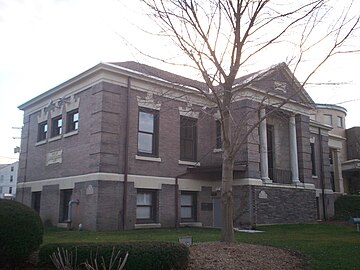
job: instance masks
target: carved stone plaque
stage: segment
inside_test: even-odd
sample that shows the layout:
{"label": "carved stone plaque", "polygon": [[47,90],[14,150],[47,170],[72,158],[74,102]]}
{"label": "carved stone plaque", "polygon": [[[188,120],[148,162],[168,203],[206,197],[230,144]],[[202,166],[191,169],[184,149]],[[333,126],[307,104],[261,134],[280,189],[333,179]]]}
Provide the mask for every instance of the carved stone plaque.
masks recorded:
{"label": "carved stone plaque", "polygon": [[62,163],[62,156],[63,150],[58,150],[54,151],[47,153],[46,158],[46,166],[53,164],[60,163]]}

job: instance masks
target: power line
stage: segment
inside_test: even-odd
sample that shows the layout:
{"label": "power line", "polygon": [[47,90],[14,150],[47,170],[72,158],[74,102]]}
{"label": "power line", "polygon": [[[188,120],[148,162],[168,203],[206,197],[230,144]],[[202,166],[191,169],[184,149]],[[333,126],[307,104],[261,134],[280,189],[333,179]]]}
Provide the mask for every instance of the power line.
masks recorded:
{"label": "power line", "polygon": [[0,156],[0,158],[14,159],[18,160],[17,159],[19,158],[8,157],[4,156]]}
{"label": "power line", "polygon": [[356,98],[358,99],[354,99],[340,102],[336,103],[336,105],[341,104],[352,102],[356,101],[360,101],[360,98]]}

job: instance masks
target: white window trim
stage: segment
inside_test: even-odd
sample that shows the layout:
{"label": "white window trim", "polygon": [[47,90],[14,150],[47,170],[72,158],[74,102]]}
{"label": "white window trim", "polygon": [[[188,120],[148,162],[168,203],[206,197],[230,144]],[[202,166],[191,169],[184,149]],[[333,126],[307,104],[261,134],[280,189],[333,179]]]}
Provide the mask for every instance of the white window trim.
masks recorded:
{"label": "white window trim", "polygon": [[62,138],[62,134],[58,135],[47,140],[50,142],[54,141],[59,140]]}
{"label": "white window trim", "polygon": [[38,146],[43,145],[47,143],[47,139],[40,141],[35,144],[35,146]]}
{"label": "white window trim", "polygon": [[78,130],[73,130],[73,131],[63,134],[63,135],[65,138],[68,137],[75,135],[79,134],[78,133]]}
{"label": "white window trim", "polygon": [[178,164],[181,165],[195,166],[198,167],[200,166],[200,162],[186,161],[182,160],[178,160]]}
{"label": "white window trim", "polygon": [[161,162],[161,158],[157,157],[152,157],[137,155],[135,155],[135,159],[138,160],[146,161],[155,162]]}
{"label": "white window trim", "polygon": [[146,223],[142,224],[135,224],[135,229],[139,229],[152,228],[160,228],[162,227],[161,223]]}

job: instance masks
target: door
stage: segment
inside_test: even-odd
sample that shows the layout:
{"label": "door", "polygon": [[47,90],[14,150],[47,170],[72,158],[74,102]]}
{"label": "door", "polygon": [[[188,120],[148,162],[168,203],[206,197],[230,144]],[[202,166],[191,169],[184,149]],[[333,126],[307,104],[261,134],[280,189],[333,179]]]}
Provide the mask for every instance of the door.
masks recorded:
{"label": "door", "polygon": [[216,228],[221,228],[222,224],[221,202],[221,198],[213,198],[213,227]]}

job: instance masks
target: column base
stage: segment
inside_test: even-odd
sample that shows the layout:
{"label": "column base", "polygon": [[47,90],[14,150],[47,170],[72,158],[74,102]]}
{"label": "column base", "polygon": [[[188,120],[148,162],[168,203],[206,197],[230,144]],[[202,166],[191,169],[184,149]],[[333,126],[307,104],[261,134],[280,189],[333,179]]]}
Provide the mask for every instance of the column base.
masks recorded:
{"label": "column base", "polygon": [[297,186],[302,186],[303,188],[304,184],[305,183],[303,183],[298,180],[292,180],[292,185]]}
{"label": "column base", "polygon": [[264,178],[260,179],[264,182],[263,183],[267,184],[265,183],[273,183],[273,182],[270,178],[266,177],[268,178]]}

